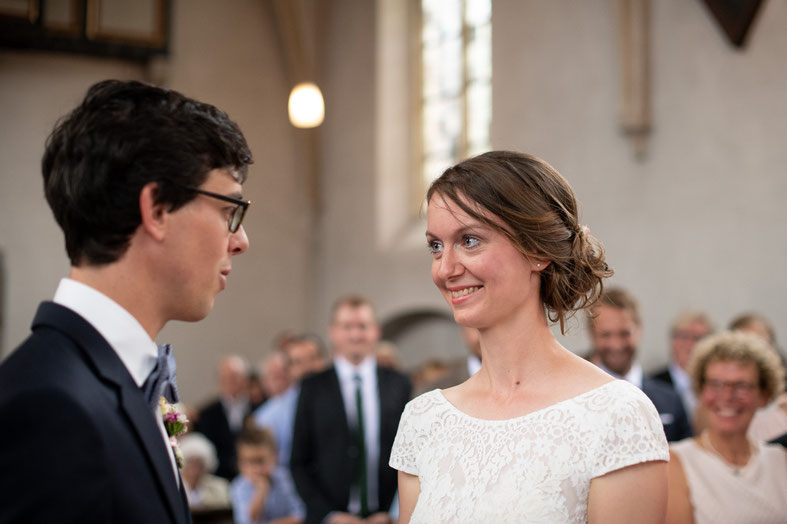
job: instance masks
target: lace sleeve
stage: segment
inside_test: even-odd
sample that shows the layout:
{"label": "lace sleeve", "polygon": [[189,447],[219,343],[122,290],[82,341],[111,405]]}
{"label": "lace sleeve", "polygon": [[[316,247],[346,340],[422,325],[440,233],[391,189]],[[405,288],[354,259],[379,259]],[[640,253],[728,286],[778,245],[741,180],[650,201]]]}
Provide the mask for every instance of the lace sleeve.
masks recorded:
{"label": "lace sleeve", "polygon": [[418,436],[418,416],[415,412],[413,404],[419,402],[422,397],[418,397],[407,404],[400,419],[399,425],[392,449],[389,461],[389,465],[393,468],[414,475],[418,475],[417,458],[422,440]]}
{"label": "lace sleeve", "polygon": [[598,439],[596,446],[592,475],[596,477],[629,466],[648,461],[669,461],[668,445],[658,413],[652,403],[642,391],[628,383],[627,388],[614,398],[608,399],[610,405],[602,412],[607,414],[598,421],[603,427],[597,428]]}

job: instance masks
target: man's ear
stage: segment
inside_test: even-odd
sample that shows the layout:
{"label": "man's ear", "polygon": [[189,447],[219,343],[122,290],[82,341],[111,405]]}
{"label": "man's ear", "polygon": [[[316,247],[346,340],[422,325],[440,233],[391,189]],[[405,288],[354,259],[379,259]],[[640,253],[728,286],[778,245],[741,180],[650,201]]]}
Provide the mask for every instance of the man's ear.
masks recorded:
{"label": "man's ear", "polygon": [[158,184],[155,182],[151,182],[142,187],[139,197],[139,201],[141,220],[141,227],[152,237],[157,240],[162,240],[165,235],[167,222],[169,217],[167,210],[167,205],[163,203],[156,203],[156,196],[158,189]]}

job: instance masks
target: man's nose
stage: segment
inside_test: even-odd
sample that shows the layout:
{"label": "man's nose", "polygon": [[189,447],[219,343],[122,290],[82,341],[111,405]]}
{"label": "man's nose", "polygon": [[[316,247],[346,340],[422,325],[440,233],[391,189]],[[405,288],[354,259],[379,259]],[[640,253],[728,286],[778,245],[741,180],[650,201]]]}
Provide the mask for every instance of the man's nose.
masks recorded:
{"label": "man's nose", "polygon": [[243,226],[241,225],[236,232],[231,234],[229,246],[229,250],[232,255],[238,255],[244,253],[248,249],[249,245],[249,240],[246,234]]}
{"label": "man's nose", "polygon": [[609,342],[611,349],[619,351],[624,349],[627,345],[626,341],[623,337],[617,336],[612,336]]}

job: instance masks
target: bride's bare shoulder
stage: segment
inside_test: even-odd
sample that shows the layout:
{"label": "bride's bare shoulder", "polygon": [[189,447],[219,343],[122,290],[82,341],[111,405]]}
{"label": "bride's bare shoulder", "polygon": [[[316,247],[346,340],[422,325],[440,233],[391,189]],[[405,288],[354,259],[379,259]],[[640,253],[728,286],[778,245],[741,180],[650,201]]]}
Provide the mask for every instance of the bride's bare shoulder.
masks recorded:
{"label": "bride's bare shoulder", "polygon": [[561,373],[561,377],[566,379],[565,383],[573,385],[580,393],[594,389],[614,380],[614,378],[594,364],[579,356],[569,351]]}

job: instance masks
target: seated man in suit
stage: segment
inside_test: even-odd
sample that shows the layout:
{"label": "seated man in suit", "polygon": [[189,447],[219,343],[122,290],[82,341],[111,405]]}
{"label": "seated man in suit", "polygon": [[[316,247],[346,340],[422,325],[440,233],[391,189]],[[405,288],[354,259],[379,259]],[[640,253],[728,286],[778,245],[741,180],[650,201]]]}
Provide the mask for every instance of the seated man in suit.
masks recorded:
{"label": "seated man in suit", "polygon": [[659,413],[668,441],[680,440],[691,436],[691,429],[680,398],[672,389],[656,380],[643,375],[642,369],[636,358],[641,332],[638,302],[626,291],[619,288],[606,289],[588,314],[588,326],[595,356],[600,367],[615,377],[627,380],[641,389],[651,400]]}
{"label": "seated man in suit", "polygon": [[673,321],[670,332],[671,348],[671,360],[667,368],[658,371],[652,376],[657,380],[664,382],[674,389],[680,397],[689,420],[692,422],[697,406],[697,400],[692,390],[690,377],[687,372],[687,367],[693,350],[697,342],[708,335],[713,333],[714,329],[710,320],[704,313],[696,311],[684,311]]}
{"label": "seated man in suit", "polygon": [[157,349],[155,338],[169,320],[198,321],[210,313],[216,295],[225,288],[234,256],[245,252],[249,241],[240,223],[249,204],[240,196],[251,154],[238,127],[222,111],[173,91],[140,83],[109,80],[91,86],[83,102],[56,126],[47,143],[42,165],[46,198],[63,233],[71,267],[69,277],[61,280],[52,302],[43,302],[33,320],[32,333],[0,367],[0,522],[115,523],[186,523],[190,521],[185,495],[159,405],[163,396],[175,401],[174,362],[169,345]]}
{"label": "seated man in suit", "polygon": [[238,474],[236,454],[236,440],[244,425],[244,421],[251,411],[251,402],[249,398],[247,389],[249,372],[247,363],[241,356],[231,355],[221,359],[217,368],[217,375],[220,395],[201,410],[195,423],[195,431],[200,432],[208,438],[216,449],[218,460],[216,475],[230,481]]}
{"label": "seated man in suit", "polygon": [[411,387],[409,379],[404,375],[388,368],[377,366],[374,351],[380,332],[373,308],[365,298],[350,295],[340,299],[334,304],[329,332],[335,358],[333,367],[303,380],[296,412],[290,467],[296,487],[307,508],[306,524],[390,523],[388,513],[397,489],[397,473],[387,465],[401,413],[410,397]]}

